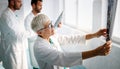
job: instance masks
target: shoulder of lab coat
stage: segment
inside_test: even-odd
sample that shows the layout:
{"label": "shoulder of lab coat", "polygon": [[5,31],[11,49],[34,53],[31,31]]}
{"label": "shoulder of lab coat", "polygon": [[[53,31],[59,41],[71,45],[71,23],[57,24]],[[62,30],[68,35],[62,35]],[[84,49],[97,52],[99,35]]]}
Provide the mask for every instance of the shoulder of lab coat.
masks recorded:
{"label": "shoulder of lab coat", "polygon": [[55,39],[56,37],[57,39],[60,44],[60,45],[71,44],[77,44],[75,43],[80,44],[84,44],[85,46],[86,42],[86,38],[85,40],[86,35],[77,34],[69,35],[65,35],[58,34],[54,35]]}
{"label": "shoulder of lab coat", "polygon": [[31,26],[30,25],[32,24],[30,24],[35,16],[34,15],[31,11],[26,17],[25,20],[24,24],[27,31],[28,30],[29,31]]}
{"label": "shoulder of lab coat", "polygon": [[2,27],[1,31],[3,34],[5,38],[11,37],[12,38],[17,38],[14,36],[20,36],[20,40],[23,36],[23,38],[26,37],[26,33],[24,32],[26,32],[24,28],[24,25],[21,23],[19,23],[17,18],[15,14],[11,9],[7,8],[3,14],[1,16],[1,27]]}
{"label": "shoulder of lab coat", "polygon": [[33,13],[32,12],[28,14],[24,21],[24,25],[28,35],[28,38],[35,36],[36,36],[36,33],[32,30],[31,25],[31,23],[34,17],[35,17]]}
{"label": "shoulder of lab coat", "polygon": [[[1,33],[6,33],[6,35],[10,33],[14,33],[13,31],[10,31],[11,30],[10,27],[12,22],[12,20],[11,21],[12,18],[11,15],[15,14],[8,7],[1,16],[0,20],[1,20],[1,23],[0,24],[2,28],[1,28]],[[9,30],[9,31],[8,30]],[[5,35],[4,36],[5,36]]]}
{"label": "shoulder of lab coat", "polygon": [[75,53],[71,52],[62,52],[55,49],[49,44],[50,43],[45,40],[39,37],[38,38],[35,43],[34,46],[34,51],[36,59],[40,67],[41,61],[42,61],[49,64],[54,65],[60,66],[64,66],[68,67],[76,65],[81,65],[82,63],[82,54],[79,52],[73,52]]}

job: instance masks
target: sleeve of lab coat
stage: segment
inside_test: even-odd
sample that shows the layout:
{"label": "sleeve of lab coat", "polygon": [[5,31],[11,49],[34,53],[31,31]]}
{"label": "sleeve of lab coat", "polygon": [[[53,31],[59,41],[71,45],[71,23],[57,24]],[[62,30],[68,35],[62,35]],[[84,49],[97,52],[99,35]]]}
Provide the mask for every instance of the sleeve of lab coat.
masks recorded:
{"label": "sleeve of lab coat", "polygon": [[30,21],[31,21],[28,16],[27,16],[24,22],[25,29],[28,31],[30,31],[30,27],[29,29],[30,25]]}
{"label": "sleeve of lab coat", "polygon": [[[0,39],[1,43],[0,41],[0,61],[2,61],[4,54],[4,50],[2,49],[6,46],[2,45],[4,44],[4,39],[5,41],[4,35],[6,37],[10,32],[11,31],[6,31],[10,29],[6,27],[7,23],[5,22],[11,22],[7,20],[10,20],[6,18],[5,20],[6,15],[4,15],[0,17],[0,30],[1,34]],[[7,34],[4,34],[5,33]]]}
{"label": "sleeve of lab coat", "polygon": [[28,34],[30,35],[30,23],[29,25],[30,21],[29,17],[27,17],[24,22],[24,26],[27,33]]}
{"label": "sleeve of lab coat", "polygon": [[68,67],[76,65],[81,65],[82,63],[82,54],[79,52],[62,52],[55,50],[57,49],[52,48],[52,46],[49,46],[44,43],[38,42],[39,43],[35,43],[34,50],[35,56],[38,63],[38,65],[40,61],[42,61],[52,65],[63,66]]}
{"label": "sleeve of lab coat", "polygon": [[27,16],[24,22],[25,29],[27,33],[28,38],[30,38],[30,37],[35,35],[32,33],[36,33],[32,30],[31,26],[32,18],[32,16],[28,15],[30,16]]}
{"label": "sleeve of lab coat", "polygon": [[61,44],[59,45],[70,44],[72,43],[72,44],[76,43],[81,44],[86,44],[86,42],[85,35],[82,35],[78,34],[76,35],[58,35],[56,36],[58,40],[58,42]]}

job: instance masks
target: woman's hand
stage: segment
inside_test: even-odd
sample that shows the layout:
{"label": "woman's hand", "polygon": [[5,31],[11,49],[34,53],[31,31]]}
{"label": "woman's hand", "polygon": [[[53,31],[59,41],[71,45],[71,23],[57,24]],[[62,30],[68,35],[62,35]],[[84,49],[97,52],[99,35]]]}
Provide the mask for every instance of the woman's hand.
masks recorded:
{"label": "woman's hand", "polygon": [[107,37],[107,29],[100,29],[99,31],[95,33],[96,37],[98,37],[102,36]]}
{"label": "woman's hand", "polygon": [[111,45],[111,41],[107,41],[105,44],[99,47],[98,47],[95,49],[88,51],[82,52],[82,59],[85,59],[97,56],[105,56],[109,54],[110,53]]}
{"label": "woman's hand", "polygon": [[96,55],[104,56],[109,54],[110,53],[111,45],[111,41],[107,41],[105,44],[99,47],[94,50]]}
{"label": "woman's hand", "polygon": [[92,34],[87,34],[86,36],[86,40],[91,39],[93,38],[102,36],[107,37],[107,29],[101,29],[97,32]]}

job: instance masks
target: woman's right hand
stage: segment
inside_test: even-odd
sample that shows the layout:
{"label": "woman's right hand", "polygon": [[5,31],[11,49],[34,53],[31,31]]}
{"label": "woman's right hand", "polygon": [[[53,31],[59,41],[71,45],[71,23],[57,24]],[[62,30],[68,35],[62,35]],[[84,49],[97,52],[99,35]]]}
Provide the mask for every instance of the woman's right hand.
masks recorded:
{"label": "woman's right hand", "polygon": [[95,49],[95,51],[96,55],[105,56],[109,54],[110,53],[111,45],[111,41],[107,41],[105,44]]}

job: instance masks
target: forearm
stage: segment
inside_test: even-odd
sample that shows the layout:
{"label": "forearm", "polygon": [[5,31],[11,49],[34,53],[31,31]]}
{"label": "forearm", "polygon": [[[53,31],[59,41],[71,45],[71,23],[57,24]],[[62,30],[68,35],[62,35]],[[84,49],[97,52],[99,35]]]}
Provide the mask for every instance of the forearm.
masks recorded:
{"label": "forearm", "polygon": [[95,49],[88,51],[82,52],[82,58],[83,60],[89,58],[97,56],[105,56],[109,54],[110,52],[111,45],[111,41],[106,42],[104,45],[98,47]]}
{"label": "forearm", "polygon": [[105,29],[101,29],[95,33],[91,34],[87,34],[86,36],[86,40],[93,38],[102,36],[106,37],[107,35],[106,31],[108,30]]}
{"label": "forearm", "polygon": [[97,33],[92,33],[94,34],[87,34],[86,36],[86,40],[87,40],[97,37]]}
{"label": "forearm", "polygon": [[82,58],[83,60],[86,59],[97,56],[97,54],[95,50],[92,50],[88,51],[82,52]]}

